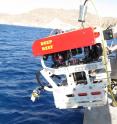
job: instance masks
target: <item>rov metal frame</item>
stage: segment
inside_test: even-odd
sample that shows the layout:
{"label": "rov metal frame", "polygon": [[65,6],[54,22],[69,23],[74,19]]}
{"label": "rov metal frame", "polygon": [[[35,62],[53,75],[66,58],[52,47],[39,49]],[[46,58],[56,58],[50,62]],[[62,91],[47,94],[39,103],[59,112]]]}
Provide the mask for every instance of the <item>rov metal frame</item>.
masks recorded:
{"label": "rov metal frame", "polygon": [[[89,73],[90,70],[97,70],[99,69],[104,70],[104,64],[101,62],[96,62],[88,64],[74,65],[73,65],[66,67],[62,67],[55,69],[46,67],[42,58],[41,57],[41,62],[44,69],[40,71],[41,73],[44,77],[49,83],[52,87],[50,88],[45,86],[44,89],[48,91],[52,91],[53,93],[55,104],[57,108],[62,109],[71,108],[75,108],[79,106],[87,107],[100,106],[105,105],[107,102],[107,85],[108,85],[107,81],[107,77],[106,72],[103,72],[103,71],[95,75],[95,80],[97,81],[95,84],[94,80],[91,79]],[[80,72],[84,71],[86,75],[87,84],[83,83],[78,85],[76,81],[74,81],[73,73]],[[65,86],[61,84],[60,86],[57,86],[56,82],[53,81],[51,77],[53,75],[65,75],[67,80],[66,79],[66,84]],[[110,65],[110,61],[108,59],[108,70],[111,71]]]}
{"label": "rov metal frame", "polygon": [[[50,86],[44,86],[44,89],[53,93],[54,99],[55,104],[57,108],[62,109],[72,108],[76,108],[80,106],[87,107],[103,106],[104,105],[107,103],[107,93],[108,79],[107,72],[107,70],[110,77],[110,75],[111,70],[110,61],[107,57],[106,59],[106,63],[103,62],[103,57],[104,59],[103,53],[100,57],[100,59],[86,63],[75,64],[75,65],[62,66],[55,68],[50,68],[46,66],[44,62],[43,57],[41,57],[41,63],[43,68],[40,72],[48,82]],[[74,34],[75,32],[77,39],[75,39],[75,42],[79,45],[80,43],[81,47],[77,47],[79,48],[84,47],[89,45],[93,45],[97,43],[102,44],[106,47],[107,46],[105,41],[104,40],[104,45],[102,41],[103,40],[103,36],[101,32],[98,28],[94,30],[91,28],[85,28],[87,29],[80,30],[76,32],[76,31],[71,32],[59,35],[46,38],[39,40],[38,40],[34,43],[33,48],[34,52],[36,50],[34,53],[35,56],[39,55],[39,46],[41,49],[40,43],[46,42],[48,38],[53,40],[54,42],[52,43],[60,43],[55,40],[61,37],[62,37],[65,42],[67,35],[71,38],[70,39],[72,38],[71,33]],[[61,75],[65,75],[66,79],[65,81],[64,79],[65,84],[63,86],[62,82],[60,85],[57,85],[57,82],[52,79],[53,74],[58,76]],[[80,82],[82,83],[76,82],[78,81],[74,79],[74,73],[77,77],[77,74],[82,73],[82,71],[86,78],[86,82],[84,81]],[[91,44],[85,44],[81,45],[81,37],[84,38],[84,33],[86,37],[86,39]],[[89,72],[93,71],[94,69],[95,75],[96,76],[92,76]],[[47,53],[53,51],[48,50],[47,51],[43,51]],[[91,39],[89,41],[89,31],[90,33],[90,37]],[[105,69],[105,64],[107,64],[107,69]],[[77,37],[78,33],[80,37],[80,38]],[[83,40],[84,42],[85,40],[85,39]],[[88,32],[83,32],[86,31]]]}

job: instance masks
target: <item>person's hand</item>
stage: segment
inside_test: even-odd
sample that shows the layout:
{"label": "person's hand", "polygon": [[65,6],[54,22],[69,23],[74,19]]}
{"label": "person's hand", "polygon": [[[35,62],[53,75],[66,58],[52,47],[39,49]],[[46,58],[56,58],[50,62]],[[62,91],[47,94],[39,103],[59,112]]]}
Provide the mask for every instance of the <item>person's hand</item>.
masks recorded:
{"label": "person's hand", "polygon": [[112,48],[111,47],[107,47],[107,54],[111,54],[112,52]]}
{"label": "person's hand", "polygon": [[113,45],[115,46],[107,47],[107,48],[110,52],[117,51],[117,45]]}

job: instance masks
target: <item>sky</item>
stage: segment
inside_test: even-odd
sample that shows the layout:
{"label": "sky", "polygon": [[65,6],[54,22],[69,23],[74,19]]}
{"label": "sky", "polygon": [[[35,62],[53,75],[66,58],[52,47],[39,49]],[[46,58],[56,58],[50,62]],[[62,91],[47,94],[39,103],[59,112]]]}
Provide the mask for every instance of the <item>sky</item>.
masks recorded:
{"label": "sky", "polygon": [[[79,9],[79,5],[83,3],[85,1],[83,0],[0,0],[0,13],[17,14],[19,14],[27,12],[34,9],[41,8],[50,8],[71,9],[77,10]],[[117,0],[89,0],[88,5],[87,3],[88,7],[88,11],[95,14],[96,13],[91,1],[93,1],[93,3],[94,3],[99,15],[102,16],[106,16],[117,17]]]}

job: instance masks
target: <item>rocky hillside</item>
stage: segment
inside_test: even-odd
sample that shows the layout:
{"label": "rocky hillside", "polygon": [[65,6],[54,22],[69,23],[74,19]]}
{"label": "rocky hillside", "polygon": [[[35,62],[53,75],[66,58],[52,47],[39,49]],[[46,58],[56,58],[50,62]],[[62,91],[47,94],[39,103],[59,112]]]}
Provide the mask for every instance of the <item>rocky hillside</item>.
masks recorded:
{"label": "rocky hillside", "polygon": [[[18,15],[12,15],[0,14],[0,23],[5,24],[23,25],[28,26],[45,27],[49,25],[53,20],[57,19],[55,20],[60,20],[62,23],[67,24],[74,26],[78,26],[79,25],[78,18],[79,13],[78,10],[71,10],[55,9],[35,9],[37,10],[33,10],[27,13],[22,14]],[[99,17],[95,15],[89,14],[87,14],[86,19],[86,25],[91,25],[95,26],[99,25]],[[101,26],[106,27],[111,24],[113,25],[117,24],[117,18],[113,18],[109,17],[103,18],[102,17],[100,18],[101,22]],[[56,23],[58,23],[57,21]]]}

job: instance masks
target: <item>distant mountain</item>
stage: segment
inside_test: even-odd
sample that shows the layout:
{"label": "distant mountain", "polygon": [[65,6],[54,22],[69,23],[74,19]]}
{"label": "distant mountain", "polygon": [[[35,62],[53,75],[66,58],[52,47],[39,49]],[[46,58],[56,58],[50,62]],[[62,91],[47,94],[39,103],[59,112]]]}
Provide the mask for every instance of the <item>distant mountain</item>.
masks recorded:
{"label": "distant mountain", "polygon": [[[30,11],[30,12],[18,15],[12,15],[4,14],[0,14],[0,23],[5,24],[21,25],[28,26],[45,27],[50,27],[54,25],[54,28],[56,28],[55,24],[62,23],[58,25],[64,25],[68,27],[71,26],[75,27],[80,26],[80,22],[79,24],[78,19],[79,11],[77,10],[71,10],[55,9],[48,9],[40,8],[42,9],[38,9]],[[100,24],[99,17],[97,15],[93,15],[88,13],[86,17],[86,25],[96,26]],[[101,16],[100,21],[101,19],[101,25],[102,27],[106,27],[110,25],[110,24],[115,25],[117,24],[117,18],[108,17],[102,18]]]}

